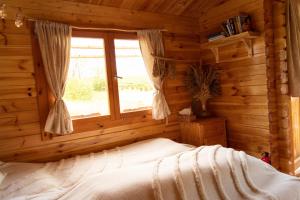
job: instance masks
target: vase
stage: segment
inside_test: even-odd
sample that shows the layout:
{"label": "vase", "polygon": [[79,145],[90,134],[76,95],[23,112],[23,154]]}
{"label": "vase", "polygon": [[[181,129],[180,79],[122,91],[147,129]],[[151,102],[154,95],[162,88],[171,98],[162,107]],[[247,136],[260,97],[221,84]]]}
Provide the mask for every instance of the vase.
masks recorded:
{"label": "vase", "polygon": [[192,111],[196,116],[197,118],[201,118],[210,117],[211,115],[211,114],[207,109],[207,102],[208,98],[201,98],[197,100],[194,99],[192,102]]}
{"label": "vase", "polygon": [[206,96],[201,96],[199,99],[201,103],[201,109],[202,107],[200,114],[199,118],[200,117],[201,118],[210,117],[211,115],[211,114],[207,109],[207,104],[209,97],[210,96],[208,96],[204,95]]}

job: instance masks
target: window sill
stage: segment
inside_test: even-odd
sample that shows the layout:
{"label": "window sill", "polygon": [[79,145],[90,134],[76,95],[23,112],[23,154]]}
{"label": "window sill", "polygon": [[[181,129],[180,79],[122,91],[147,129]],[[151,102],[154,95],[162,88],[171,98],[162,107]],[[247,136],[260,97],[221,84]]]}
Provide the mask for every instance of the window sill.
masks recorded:
{"label": "window sill", "polygon": [[85,118],[81,118],[73,119],[73,125],[74,131],[72,134],[83,132],[101,130],[129,124],[132,123],[144,122],[151,121],[152,119],[152,111],[150,108],[149,110],[145,110],[132,112],[124,113],[120,114],[120,118],[118,119],[114,119],[113,120],[111,116],[102,116]]}

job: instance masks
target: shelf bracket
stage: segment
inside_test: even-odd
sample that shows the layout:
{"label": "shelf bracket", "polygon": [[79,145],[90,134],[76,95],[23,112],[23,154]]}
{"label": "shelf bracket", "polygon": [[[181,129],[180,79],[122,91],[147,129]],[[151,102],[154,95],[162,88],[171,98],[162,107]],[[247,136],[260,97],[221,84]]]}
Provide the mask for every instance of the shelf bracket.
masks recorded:
{"label": "shelf bracket", "polygon": [[219,63],[220,60],[219,55],[219,48],[217,47],[212,47],[214,48],[210,48],[215,57],[216,61],[216,63]]}
{"label": "shelf bracket", "polygon": [[248,39],[244,38],[240,40],[245,44],[245,48],[246,47],[248,52],[248,56],[249,58],[253,56],[254,55],[253,48],[253,43],[252,39]]}

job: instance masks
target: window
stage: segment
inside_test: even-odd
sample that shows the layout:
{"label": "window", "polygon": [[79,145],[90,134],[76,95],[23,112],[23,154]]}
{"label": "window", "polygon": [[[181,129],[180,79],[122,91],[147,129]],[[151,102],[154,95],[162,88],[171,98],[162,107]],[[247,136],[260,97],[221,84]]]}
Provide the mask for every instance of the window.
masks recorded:
{"label": "window", "polygon": [[114,42],[116,59],[116,63],[118,82],[119,99],[120,103],[120,109],[121,113],[123,113],[141,110],[150,109],[152,104],[153,88],[148,77],[147,73],[140,50],[139,46],[139,42],[137,40],[133,40],[115,39]]}
{"label": "window", "polygon": [[[151,110],[154,90],[148,76],[146,68],[143,61],[136,34],[106,32],[73,30],[71,44],[71,52],[69,68],[66,84],[65,91],[63,98],[65,102],[73,121],[74,133],[93,131],[103,128],[110,128],[136,122],[152,120],[152,114]],[[42,58],[37,38],[33,37],[33,43],[35,75],[37,93],[38,105],[41,127],[44,127],[50,108],[55,101],[46,80]],[[42,136],[43,140],[53,137],[42,131]]]}
{"label": "window", "polygon": [[65,91],[64,99],[74,122],[92,118],[99,122],[99,119],[117,120],[123,118],[143,115],[151,110],[153,95],[153,88],[148,76],[146,68],[143,61],[138,41],[135,34],[100,33],[93,31],[78,31],[74,30],[71,42],[71,57]]}
{"label": "window", "polygon": [[95,38],[73,37],[71,41],[71,52],[69,68],[65,91],[64,99],[68,108],[69,112],[72,117],[104,116],[110,114],[109,105],[109,100],[107,78],[105,57],[104,48],[104,42],[103,38]]}

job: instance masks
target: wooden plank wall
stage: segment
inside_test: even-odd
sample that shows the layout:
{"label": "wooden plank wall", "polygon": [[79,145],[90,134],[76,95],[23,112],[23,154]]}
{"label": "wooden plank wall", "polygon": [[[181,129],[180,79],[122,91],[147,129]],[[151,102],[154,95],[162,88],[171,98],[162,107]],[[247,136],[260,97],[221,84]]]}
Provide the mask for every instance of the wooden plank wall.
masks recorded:
{"label": "wooden plank wall", "polygon": [[[51,140],[41,141],[39,117],[37,107],[37,93],[35,84],[30,27],[15,28],[13,20],[17,7],[21,7],[25,15],[41,19],[54,20],[81,26],[94,26],[124,28],[165,28],[169,30],[165,37],[166,55],[173,57],[198,59],[200,53],[198,32],[199,26],[198,21],[190,18],[164,15],[138,11],[122,10],[115,8],[52,0],[42,1],[34,0],[26,1],[12,0],[7,2],[9,18],[4,25],[0,23],[0,30],[8,37],[8,45],[4,45],[0,37],[0,161],[44,161],[55,160],[76,154],[80,154],[129,143],[140,139],[156,137],[167,137],[175,140],[179,139],[179,126],[175,119],[175,115],[171,115],[168,126],[162,121],[153,121],[145,119],[139,119],[135,121],[128,120],[129,124],[108,128],[104,127],[97,130],[79,133],[68,136],[56,137]],[[182,88],[183,84],[182,77],[187,64],[177,64],[178,75],[176,80],[170,80],[166,82],[166,96],[173,114],[189,104],[189,97]]]}
{"label": "wooden plank wall", "polygon": [[[255,29],[261,33],[261,37],[255,40],[254,47],[254,57],[239,61],[216,64],[216,67],[220,70],[223,95],[211,100],[210,107],[216,115],[222,116],[227,118],[228,143],[231,147],[243,150],[252,155],[259,157],[263,151],[271,152],[273,165],[283,172],[294,174],[295,163],[291,116],[291,100],[288,94],[288,86],[286,42],[286,0],[276,0],[272,1],[268,0],[253,0],[239,1],[229,0],[227,2],[209,10],[200,17],[200,27],[201,43],[206,42],[208,34],[217,31],[219,25],[224,19],[236,15],[240,12],[247,12],[253,17]],[[234,58],[247,54],[240,45],[233,45],[228,47],[224,47],[221,54],[223,59]],[[206,50],[201,50],[201,56],[205,62],[213,64],[215,63],[212,53]]]}
{"label": "wooden plank wall", "polygon": [[[188,63],[176,63],[177,73],[176,79],[168,80],[165,84],[166,96],[173,114],[167,127],[162,121],[157,122],[141,119],[135,120],[130,124],[84,132],[62,137],[57,137],[52,140],[42,141],[40,134],[40,126],[37,105],[37,94],[35,83],[30,28],[26,26],[18,29],[14,25],[13,18],[16,12],[17,7],[21,7],[26,15],[37,18],[64,22],[80,26],[94,26],[124,28],[165,28],[169,30],[165,35],[166,55],[174,58],[197,59],[201,56],[205,63],[216,64],[213,55],[210,51],[200,49],[200,43],[206,42],[207,35],[218,30],[220,24],[224,19],[236,15],[240,12],[249,12],[253,17],[255,29],[262,34],[254,43],[254,57],[233,62],[221,63],[216,65],[221,74],[221,79],[223,95],[212,100],[209,106],[216,115],[227,118],[228,143],[230,147],[243,150],[252,155],[259,157],[262,151],[272,152],[272,163],[282,171],[294,173],[293,147],[291,119],[291,103],[288,95],[286,53],[285,0],[245,0],[241,1],[229,0],[202,12],[199,21],[191,18],[164,15],[138,11],[122,10],[116,8],[90,5],[71,2],[50,0],[45,1],[31,0],[27,1],[11,0],[7,2],[10,19],[4,24],[0,23],[0,30],[9,38],[7,47],[0,36],[0,160],[35,161],[55,160],[75,154],[96,151],[118,145],[125,144],[145,138],[162,136],[177,140],[179,136],[179,126],[176,122],[174,113],[183,108],[189,106],[190,96],[184,86],[183,80]],[[221,59],[233,58],[248,55],[242,44],[236,44],[221,49]]]}
{"label": "wooden plank wall", "polygon": [[[238,149],[243,150],[252,155],[259,157],[263,151],[271,152],[270,135],[269,105],[267,69],[265,32],[264,9],[264,1],[256,0],[250,0],[240,1],[230,0],[225,3],[211,9],[200,17],[200,26],[201,42],[205,42],[209,33],[218,31],[221,23],[228,18],[237,15],[241,12],[249,13],[252,17],[255,30],[261,33],[261,36],[254,41],[254,57],[250,58],[246,58],[239,61],[219,63],[215,65],[219,70],[222,90],[222,95],[211,100],[210,107],[214,113],[227,119],[227,134],[229,146]],[[247,55],[246,50],[241,43],[221,48],[220,53],[221,60],[239,57]],[[215,62],[213,54],[208,50],[202,50],[201,54],[204,62],[214,64]]]}

